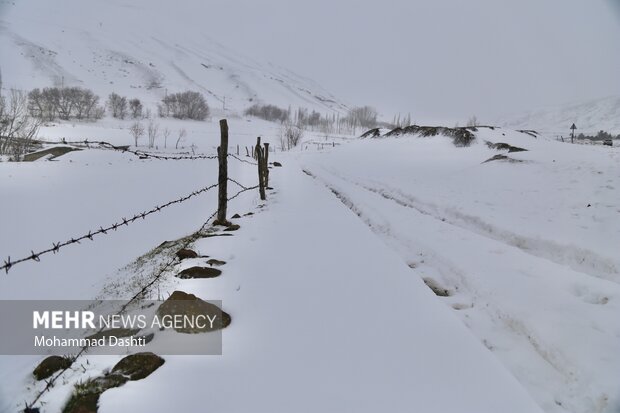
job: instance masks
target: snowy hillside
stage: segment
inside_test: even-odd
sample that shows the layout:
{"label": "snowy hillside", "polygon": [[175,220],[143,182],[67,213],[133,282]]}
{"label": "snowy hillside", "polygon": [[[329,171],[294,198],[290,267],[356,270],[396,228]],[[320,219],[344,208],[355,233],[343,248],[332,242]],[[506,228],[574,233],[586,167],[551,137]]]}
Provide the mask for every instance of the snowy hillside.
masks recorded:
{"label": "snowy hillside", "polygon": [[533,129],[555,135],[566,136],[570,134],[570,127],[574,122],[578,128],[577,133],[594,134],[601,130],[616,134],[620,134],[620,96],[612,96],[606,98],[548,108],[500,118],[498,124],[515,129]]}
{"label": "snowy hillside", "polygon": [[69,0],[59,3],[42,0],[12,1],[0,0],[0,69],[4,88],[28,89],[56,85],[88,87],[104,98],[113,91],[126,95],[138,97],[152,106],[167,92],[195,90],[204,94],[212,108],[240,111],[257,102],[274,104],[283,107],[305,107],[327,113],[346,110],[343,103],[312,81],[273,65],[255,62],[221,46],[212,39],[206,37],[201,29],[217,16],[210,15],[208,4],[192,0],[176,2],[166,1],[119,1]]}

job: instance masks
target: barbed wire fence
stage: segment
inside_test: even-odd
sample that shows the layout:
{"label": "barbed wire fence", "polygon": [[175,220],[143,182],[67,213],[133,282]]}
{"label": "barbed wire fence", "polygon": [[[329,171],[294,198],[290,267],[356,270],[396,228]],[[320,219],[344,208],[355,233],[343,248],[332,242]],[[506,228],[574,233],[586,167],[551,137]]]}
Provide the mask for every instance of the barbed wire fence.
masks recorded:
{"label": "barbed wire fence", "polygon": [[[135,155],[164,160],[195,159],[219,159],[220,169],[218,182],[194,191],[184,196],[154,207],[149,210],[134,214],[129,218],[124,217],[114,223],[91,230],[86,233],[76,237],[72,237],[64,241],[55,242],[48,248],[35,252],[33,248],[29,253],[17,259],[13,259],[9,255],[0,266],[0,271],[5,271],[6,275],[15,265],[30,261],[40,262],[42,255],[55,254],[67,246],[80,243],[85,240],[94,241],[96,237],[113,232],[163,210],[173,205],[182,203],[201,194],[205,193],[219,186],[218,213],[218,223],[226,222],[225,214],[227,201],[235,198],[242,193],[254,189],[262,189],[262,164],[248,161],[222,150],[223,155],[209,155],[187,156],[180,157],[176,156],[162,156],[139,151],[130,150],[126,147],[116,146],[108,142],[101,141],[91,142],[86,140],[70,142],[65,141],[59,143],[73,144],[96,145],[110,149],[133,153]],[[227,176],[227,161],[229,157],[245,163],[259,167],[259,185],[249,187]],[[226,120],[221,120],[220,124],[222,132],[221,147],[228,147],[228,128]],[[229,181],[240,187],[241,191],[232,197],[228,199],[226,184]]]}
{"label": "barbed wire fence", "polygon": [[[154,273],[151,279],[138,290],[119,310],[116,314],[123,314],[129,306],[146,295],[153,285],[159,281],[180,259],[175,253],[156,273]],[[33,400],[29,403],[25,403],[25,407],[24,411],[33,411],[35,405],[47,391],[54,387],[56,382],[65,372],[71,368],[70,365],[60,370],[47,380],[43,389],[39,391]],[[179,248],[182,249],[186,248],[199,237],[212,220],[218,214],[218,210],[215,210],[195,233],[185,238]],[[259,188],[259,185],[249,187],[244,187],[232,196],[227,198],[227,201],[231,201],[246,192]],[[72,363],[87,352],[90,347],[85,345],[79,352],[72,356]],[[96,334],[100,333],[104,330],[105,326],[102,326]]]}
{"label": "barbed wire fence", "polygon": [[[218,207],[207,219],[196,232],[182,239],[180,248],[186,248],[202,235],[206,227],[210,224],[222,223],[221,219],[223,214],[225,224],[225,213],[228,202],[232,201],[242,194],[256,189],[264,190],[265,184],[261,176],[265,174],[264,168],[265,162],[254,163],[240,159],[235,156],[233,158],[258,166],[259,184],[252,186],[247,186],[227,176],[227,161],[229,157],[225,148],[228,140],[228,128],[226,120],[220,120],[222,135],[222,144],[218,150],[218,158],[220,165],[218,183],[210,185],[162,205],[155,207],[148,211],[133,215],[130,219],[123,218],[118,222],[81,236],[61,243],[54,243],[52,247],[36,253],[31,251],[31,255],[12,261],[9,257],[1,268],[7,273],[14,265],[31,260],[39,262],[42,255],[58,252],[62,248],[86,239],[92,240],[96,236],[106,234],[110,231],[114,231],[146,217],[172,205],[184,202],[198,195],[218,187],[219,191]],[[149,291],[180,259],[176,254],[172,254],[171,258],[153,274],[151,278],[118,310],[117,314],[123,314],[129,306],[146,295]],[[35,407],[43,395],[53,387],[58,379],[70,368],[74,361],[87,352],[89,347],[84,345],[77,354],[71,356],[72,364],[60,370],[46,380],[44,388],[37,392],[35,397],[30,403],[26,402],[24,411],[38,411]],[[227,196],[227,185],[229,181],[242,188],[232,196]],[[217,216],[219,221],[212,221]],[[102,333],[104,327],[97,332]]]}
{"label": "barbed wire fence", "polygon": [[58,252],[63,248],[73,244],[78,244],[82,241],[87,239],[93,241],[95,236],[103,235],[107,235],[109,231],[116,231],[124,226],[131,224],[140,219],[144,219],[148,216],[160,211],[172,205],[184,202],[198,195],[208,191],[218,186],[218,184],[212,184],[182,197],[153,208],[147,211],[135,214],[130,218],[124,218],[112,224],[105,227],[101,226],[96,230],[92,230],[85,234],[78,237],[71,237],[68,241],[52,243],[51,247],[35,253],[31,249],[31,254],[20,259],[12,260],[10,256],[4,260],[4,264],[0,267],[0,271],[4,270],[7,274],[11,268],[16,265],[28,261],[40,261],[41,256],[52,253],[54,254]]}
{"label": "barbed wire fence", "polygon": [[[9,256],[0,268],[8,274],[9,270],[16,265],[29,261],[39,262],[42,255],[53,254],[70,245],[79,243],[84,240],[93,240],[97,237],[131,224],[147,217],[173,205],[178,204],[218,187],[219,193],[217,209],[212,213],[196,232],[180,240],[181,248],[186,248],[194,241],[202,236],[205,229],[210,223],[224,225],[229,224],[226,218],[226,212],[227,204],[244,193],[257,189],[264,200],[264,190],[267,185],[264,176],[268,175],[266,158],[259,157],[256,162],[247,161],[227,152],[228,136],[228,126],[226,120],[220,120],[221,142],[217,156],[210,156],[204,155],[188,157],[173,157],[150,154],[139,151],[133,151],[104,142],[96,142],[95,144],[110,149],[133,153],[139,156],[146,156],[158,159],[174,160],[181,159],[210,159],[217,158],[219,162],[219,174],[217,183],[209,185],[184,196],[134,215],[130,218],[125,218],[105,227],[101,226],[96,230],[92,230],[81,236],[72,238],[63,242],[52,243],[52,247],[36,252],[31,250],[30,254],[14,261]],[[258,167],[258,185],[247,186],[228,176],[227,166],[229,157]],[[177,254],[172,254],[170,259],[154,273],[146,283],[118,310],[117,314],[123,314],[129,306],[146,295],[150,290],[180,259]],[[60,370],[45,381],[45,385],[35,396],[30,403],[25,402],[24,412],[33,412],[39,410],[35,406],[44,394],[52,388],[60,377],[72,366],[74,361],[87,352],[89,347],[84,345],[77,354],[71,356],[72,364]],[[241,189],[231,196],[227,195],[227,182],[232,182]],[[89,141],[83,141],[79,144],[91,145]],[[268,153],[268,143],[264,151]],[[98,333],[103,332],[103,325]],[[218,220],[213,221],[216,216]]]}
{"label": "barbed wire fence", "polygon": [[[39,143],[56,145],[60,144],[92,149],[91,145],[104,149],[114,150],[135,155],[142,159],[173,160],[189,160],[212,159],[218,159],[218,155],[207,155],[203,154],[197,155],[186,155],[182,154],[170,155],[165,155],[139,150],[132,150],[128,145],[115,145],[106,141],[91,141],[87,140],[77,141],[68,141],[64,139],[56,142],[44,141],[39,141]],[[257,163],[242,158],[229,152],[227,156],[251,165],[257,166]]]}

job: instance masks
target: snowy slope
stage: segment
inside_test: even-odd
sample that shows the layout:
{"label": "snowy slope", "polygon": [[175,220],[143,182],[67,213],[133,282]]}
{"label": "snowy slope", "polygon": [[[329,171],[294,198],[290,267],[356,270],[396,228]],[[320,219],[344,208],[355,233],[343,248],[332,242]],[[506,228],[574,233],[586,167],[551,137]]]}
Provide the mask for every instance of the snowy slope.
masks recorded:
{"label": "snowy slope", "polygon": [[41,0],[12,1],[0,0],[0,68],[4,88],[28,89],[54,85],[80,86],[90,88],[104,98],[113,91],[121,94],[142,98],[153,110],[156,102],[166,93],[189,89],[203,92],[212,108],[241,111],[255,102],[271,103],[284,107],[306,107],[326,112],[346,110],[344,104],[312,81],[273,65],[255,62],[222,47],[215,41],[205,36],[202,27],[213,19],[207,3],[193,0],[174,2],[159,0],[122,1],[68,0],[60,3]]}
{"label": "snowy slope", "polygon": [[570,134],[570,127],[574,122],[578,128],[577,133],[594,134],[600,130],[604,130],[614,134],[620,134],[620,96],[610,96],[610,97],[537,110],[505,117],[499,119],[498,124],[515,129],[533,129],[555,135],[566,136]]}

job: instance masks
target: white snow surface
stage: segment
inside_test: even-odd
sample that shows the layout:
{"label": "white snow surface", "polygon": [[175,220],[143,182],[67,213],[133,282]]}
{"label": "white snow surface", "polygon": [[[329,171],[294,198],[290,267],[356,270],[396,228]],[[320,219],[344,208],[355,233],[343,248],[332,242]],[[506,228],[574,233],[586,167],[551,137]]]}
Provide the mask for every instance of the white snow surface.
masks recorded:
{"label": "white snow surface", "polygon": [[[562,411],[550,398],[566,404],[566,411],[594,411],[593,402],[609,409],[616,403],[611,370],[617,363],[612,350],[617,344],[617,284],[611,271],[592,276],[558,264],[506,245],[464,225],[436,224],[433,217],[394,203],[344,179],[347,168],[360,168],[358,179],[366,181],[373,161],[383,164],[387,176],[398,168],[429,168],[425,176],[435,180],[464,168],[529,168],[532,164],[479,164],[493,151],[481,146],[454,149],[444,137],[374,140],[295,152],[270,154],[285,167],[271,169],[272,190],[264,204],[253,191],[231,202],[230,213],[256,213],[238,220],[242,228],[232,237],[205,238],[194,243],[197,252],[227,261],[221,277],[207,280],[179,280],[173,276],[182,266],[166,274],[155,293],[165,296],[178,288],[206,299],[223,300],[223,309],[232,315],[233,323],[224,330],[223,356],[164,356],[166,363],[149,377],[105,392],[100,399],[100,412],[195,410],[239,411],[352,411],[525,412]],[[184,194],[214,181],[216,161],[172,161],[140,160],[128,154],[92,149],[32,163],[0,163],[1,193],[13,202],[1,204],[1,254],[15,257],[85,231]],[[130,298],[140,280],[128,264],[165,240],[172,240],[195,231],[216,207],[214,190],[106,236],[64,249],[58,254],[14,267],[0,282],[1,298]],[[40,356],[0,357],[0,411],[16,411],[44,386],[30,375]],[[76,383],[99,374],[117,363],[121,356],[85,356],[41,399],[43,412],[60,411]],[[529,333],[553,362],[562,355],[570,361],[566,369],[575,375],[571,387],[561,388],[560,373],[542,362],[524,337]],[[231,146],[251,144],[250,129],[258,123],[231,119]],[[256,182],[256,167],[230,160],[230,176],[249,186]],[[506,260],[482,265],[463,244],[478,245],[480,255],[489,249],[505,251]],[[437,298],[421,279],[427,273],[457,293],[448,299]],[[500,280],[488,280],[502,271],[516,280],[510,289]],[[205,138],[197,150],[212,154],[212,142]],[[567,306],[552,334],[544,327],[559,320],[561,305]],[[574,343],[577,329],[594,336]],[[203,129],[214,135],[218,124],[206,122]],[[549,285],[556,289],[558,297],[541,294]],[[403,190],[415,188],[404,184],[424,178],[402,178]],[[466,306],[457,313],[441,301]],[[430,253],[436,242],[446,242],[434,255]],[[466,281],[450,283],[453,271]],[[58,124],[56,131],[72,130],[72,125]],[[341,201],[352,202],[359,218]],[[531,388],[532,376],[540,381],[538,388]],[[590,156],[606,159],[602,152],[592,152]],[[597,357],[580,350],[598,350]],[[412,257],[421,262],[412,270]],[[380,217],[380,225],[366,226]],[[398,182],[390,177],[388,189]],[[471,185],[483,192],[484,184]]]}
{"label": "white snow surface", "polygon": [[[451,307],[476,336],[506,365],[547,412],[616,412],[620,407],[618,381],[620,366],[620,272],[619,168],[620,153],[617,149],[567,144],[501,129],[479,129],[475,143],[470,148],[455,148],[447,137],[426,138],[412,137],[366,140],[326,154],[306,156],[301,163],[351,209],[410,266],[412,275],[421,277],[449,291],[450,296],[438,299]],[[529,150],[506,155],[523,162],[483,161],[498,153],[484,145],[484,141],[505,142]]]}
{"label": "white snow surface", "polygon": [[[220,357],[168,357],[169,366],[153,376],[152,380],[134,383],[129,388],[104,393],[101,412],[171,410],[193,410],[198,405],[229,412],[264,411],[429,411],[455,412],[459,411],[538,411],[537,407],[511,375],[469,333],[446,308],[442,308],[418,277],[412,277],[407,266],[366,228],[321,185],[304,174],[291,163],[285,169],[274,173],[274,185],[277,189],[266,209],[250,219],[241,220],[243,237],[223,239],[211,238],[197,243],[198,250],[233,260],[233,265],[224,269],[226,276],[207,284],[194,281],[186,284],[201,296],[223,297],[226,309],[232,311],[233,323],[225,332],[224,355]],[[162,395],[149,401],[137,396],[144,393]]]}

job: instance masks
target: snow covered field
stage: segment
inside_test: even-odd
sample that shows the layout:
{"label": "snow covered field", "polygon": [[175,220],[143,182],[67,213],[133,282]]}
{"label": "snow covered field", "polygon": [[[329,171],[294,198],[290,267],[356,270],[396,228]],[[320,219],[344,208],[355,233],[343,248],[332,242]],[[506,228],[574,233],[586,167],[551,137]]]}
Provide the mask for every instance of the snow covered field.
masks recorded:
{"label": "snow covered field", "polygon": [[[302,165],[350,208],[411,267],[412,275],[422,277],[448,292],[449,296],[439,299],[452,308],[477,337],[508,367],[547,412],[591,412],[614,411],[620,406],[618,383],[620,336],[620,260],[618,253],[620,230],[618,195],[620,151],[597,147],[585,147],[560,143],[506,130],[481,129],[476,144],[469,148],[456,148],[445,138],[421,138],[379,139],[361,142],[326,155],[302,157]],[[529,150],[507,154],[520,162],[497,161],[481,163],[497,153],[484,145],[484,141],[508,143]]]}
{"label": "snow covered field", "polygon": [[[236,221],[242,226],[233,237],[204,238],[193,243],[197,252],[226,261],[222,277],[206,280],[180,280],[173,275],[184,267],[176,266],[162,278],[153,294],[166,296],[178,288],[206,299],[219,299],[234,321],[224,332],[223,356],[164,356],[166,363],[148,378],[102,393],[100,412],[214,409],[218,411],[338,411],[539,412],[614,412],[618,407],[617,373],[620,369],[619,260],[615,251],[620,243],[617,199],[619,150],[564,144],[503,129],[480,129],[471,147],[457,149],[447,137],[413,137],[336,140],[340,145],[270,155],[285,166],[271,169],[272,190],[264,204],[253,191],[231,202],[228,214],[255,212]],[[87,148],[46,162],[0,163],[0,182],[3,195],[0,252],[16,257],[185,194],[215,181],[217,164],[214,160],[176,161],[140,160],[135,155]],[[166,240],[173,240],[195,231],[216,208],[214,190],[118,231],[14,268],[0,279],[2,299],[129,298],[149,271],[149,264],[135,274],[132,262]],[[44,385],[30,375],[40,356],[0,357],[0,411],[16,411]],[[43,411],[59,411],[71,393],[73,384],[95,376],[116,363],[121,356],[86,356],[78,363],[89,368],[74,367],[41,399]],[[61,124],[43,131],[43,136],[101,138],[127,145],[127,130]],[[230,148],[253,144],[257,132],[273,143],[278,126],[264,122],[232,119]],[[217,141],[217,123],[199,124],[194,134],[199,153],[212,153]],[[249,186],[256,182],[255,166],[230,160],[230,176]],[[529,150],[506,154],[518,162],[484,161],[501,152],[489,148],[484,141],[508,143]],[[427,285],[446,296],[438,298]],[[308,134],[307,140],[325,139]]]}

